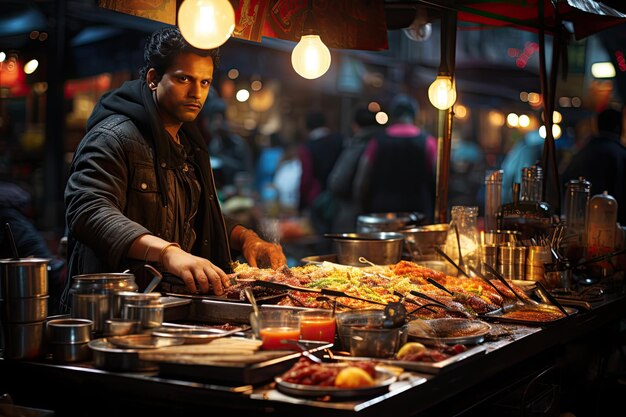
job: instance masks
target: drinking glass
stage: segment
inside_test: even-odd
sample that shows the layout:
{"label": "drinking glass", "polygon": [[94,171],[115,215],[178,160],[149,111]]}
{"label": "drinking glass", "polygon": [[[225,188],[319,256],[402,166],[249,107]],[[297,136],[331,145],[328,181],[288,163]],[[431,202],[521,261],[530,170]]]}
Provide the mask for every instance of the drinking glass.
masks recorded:
{"label": "drinking glass", "polygon": [[304,340],[321,341],[332,343],[334,342],[336,325],[333,310],[315,309],[312,310],[304,310],[299,312],[300,326],[300,339]]}

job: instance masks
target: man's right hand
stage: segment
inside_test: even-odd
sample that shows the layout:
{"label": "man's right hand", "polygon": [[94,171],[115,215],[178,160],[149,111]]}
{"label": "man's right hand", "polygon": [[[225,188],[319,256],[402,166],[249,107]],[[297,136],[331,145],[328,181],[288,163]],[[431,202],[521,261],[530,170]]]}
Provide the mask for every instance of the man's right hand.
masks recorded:
{"label": "man's right hand", "polygon": [[224,293],[224,288],[230,287],[230,281],[226,273],[220,268],[204,258],[193,255],[175,246],[170,246],[165,249],[160,258],[161,265],[164,271],[175,275],[181,278],[184,282],[187,289],[193,293],[201,293],[205,294],[212,291],[215,295],[220,295]]}

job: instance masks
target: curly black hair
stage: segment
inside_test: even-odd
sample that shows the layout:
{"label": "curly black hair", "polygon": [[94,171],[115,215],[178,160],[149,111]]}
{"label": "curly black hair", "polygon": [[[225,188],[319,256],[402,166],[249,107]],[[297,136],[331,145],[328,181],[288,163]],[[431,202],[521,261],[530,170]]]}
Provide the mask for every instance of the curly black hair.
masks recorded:
{"label": "curly black hair", "polygon": [[219,48],[211,49],[199,49],[189,44],[182,35],[178,27],[172,26],[167,26],[150,35],[147,40],[144,50],[144,66],[139,70],[140,78],[145,81],[147,72],[151,68],[155,69],[160,79],[178,54],[190,52],[203,57],[212,57],[215,69],[219,65],[220,57]]}

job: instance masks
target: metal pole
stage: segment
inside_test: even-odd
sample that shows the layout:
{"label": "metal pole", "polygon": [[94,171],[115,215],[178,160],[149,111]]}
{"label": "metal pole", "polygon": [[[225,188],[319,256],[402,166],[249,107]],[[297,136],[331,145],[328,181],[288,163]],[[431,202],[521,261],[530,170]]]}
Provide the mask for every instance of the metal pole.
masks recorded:
{"label": "metal pole", "polygon": [[[451,137],[453,112],[452,107],[446,110],[439,110],[437,127],[438,135],[437,183],[436,184],[435,221],[439,223],[447,223],[448,189],[448,183],[451,148]],[[443,13],[441,27],[441,59],[439,73],[454,76],[455,66],[456,30],[457,16],[455,11]]]}

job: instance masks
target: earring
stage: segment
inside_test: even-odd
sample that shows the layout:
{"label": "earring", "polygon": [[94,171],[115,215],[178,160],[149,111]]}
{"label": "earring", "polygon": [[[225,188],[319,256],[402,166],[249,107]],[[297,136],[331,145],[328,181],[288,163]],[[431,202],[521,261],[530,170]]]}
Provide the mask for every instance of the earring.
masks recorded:
{"label": "earring", "polygon": [[155,83],[151,82],[149,85],[150,88],[154,90],[155,88],[156,90],[156,86]]}

